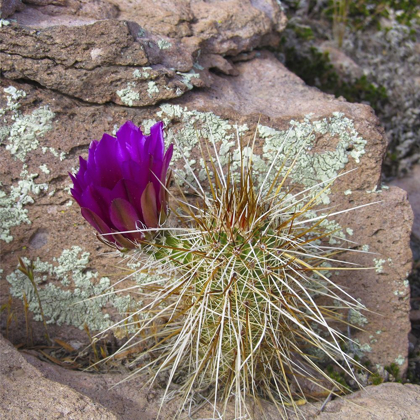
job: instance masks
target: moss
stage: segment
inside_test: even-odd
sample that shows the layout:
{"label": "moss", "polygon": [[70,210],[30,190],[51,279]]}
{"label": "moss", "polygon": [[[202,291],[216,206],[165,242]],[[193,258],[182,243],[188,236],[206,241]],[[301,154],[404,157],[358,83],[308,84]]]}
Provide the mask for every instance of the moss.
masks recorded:
{"label": "moss", "polygon": [[400,369],[398,364],[396,363],[392,363],[389,365],[384,367],[384,369],[394,378],[390,378],[391,380],[393,379],[397,382],[401,382],[400,373]]}
{"label": "moss", "polygon": [[373,373],[370,377],[371,383],[376,386],[382,384],[384,380],[380,374],[378,373]]}
{"label": "moss", "polygon": [[368,0],[366,1],[349,2],[349,13],[348,17],[350,25],[356,29],[364,28],[368,25],[373,26],[380,27],[380,22],[381,18],[389,18],[391,9],[395,12],[395,16],[398,22],[402,24],[410,25],[413,19],[420,21],[419,12],[419,7],[418,2],[411,0]]}
{"label": "moss", "polygon": [[330,365],[328,365],[326,369],[328,376],[344,387],[346,390],[350,391],[350,388],[345,379],[344,375],[340,372],[338,372],[334,370],[334,366]]}

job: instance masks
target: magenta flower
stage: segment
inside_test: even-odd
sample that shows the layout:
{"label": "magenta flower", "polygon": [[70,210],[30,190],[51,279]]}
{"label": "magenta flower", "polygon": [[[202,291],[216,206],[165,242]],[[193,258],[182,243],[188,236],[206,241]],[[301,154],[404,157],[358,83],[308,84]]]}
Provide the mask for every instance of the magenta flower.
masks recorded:
{"label": "magenta flower", "polygon": [[115,138],[105,133],[99,142],[95,140],[91,142],[87,161],[80,156],[80,168],[76,175],[69,174],[73,181],[74,187],[71,191],[74,198],[80,206],[83,217],[106,239],[122,248],[134,248],[136,242],[140,241],[146,237],[143,232],[117,233],[119,232],[134,231],[140,228],[156,228],[165,220],[168,214],[168,204],[166,187],[169,182],[167,178],[168,168],[173,152],[172,144],[164,154],[163,123],[159,122],[152,126],[149,136],[144,136],[140,128],[129,121],[120,127]]}

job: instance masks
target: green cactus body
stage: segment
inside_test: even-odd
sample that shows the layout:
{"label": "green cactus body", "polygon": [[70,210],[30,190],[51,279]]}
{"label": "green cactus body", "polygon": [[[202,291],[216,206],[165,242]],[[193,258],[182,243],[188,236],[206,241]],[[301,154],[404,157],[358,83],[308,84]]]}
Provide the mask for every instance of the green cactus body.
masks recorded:
{"label": "green cactus body", "polygon": [[[168,383],[177,382],[185,403],[199,395],[208,401],[212,397],[216,408],[221,400],[223,408],[231,398],[235,401],[236,418],[248,414],[249,398],[267,398],[276,404],[282,416],[286,418],[290,409],[298,413],[298,405],[308,397],[301,385],[300,377],[319,386],[320,394],[341,393],[349,390],[317,365],[314,348],[357,382],[352,372],[352,366],[363,367],[342,350],[347,337],[330,326],[331,320],[340,321],[344,310],[361,310],[363,306],[330,281],[326,274],[330,270],[348,269],[345,263],[331,258],[338,252],[327,243],[333,233],[325,225],[326,216],[317,216],[316,207],[322,200],[323,188],[315,193],[311,188],[296,193],[288,183],[288,176],[293,166],[282,176],[283,166],[274,174],[271,184],[254,187],[251,157],[245,158],[239,145],[241,155],[240,172],[233,177],[230,162],[223,169],[217,157],[203,156],[211,194],[205,194],[197,179],[196,203],[189,203],[182,190],[172,206],[178,228],[161,228],[154,241],[143,245],[142,254],[147,256],[143,269],[163,273],[160,279],[143,285],[140,293],[148,303],[141,310],[143,321],[136,335],[143,341],[153,339],[153,344],[135,360],[148,360],[142,369],[153,367],[157,373],[169,371]],[[333,301],[340,302],[339,309],[334,309]],[[331,180],[324,185],[325,189],[331,186]]]}

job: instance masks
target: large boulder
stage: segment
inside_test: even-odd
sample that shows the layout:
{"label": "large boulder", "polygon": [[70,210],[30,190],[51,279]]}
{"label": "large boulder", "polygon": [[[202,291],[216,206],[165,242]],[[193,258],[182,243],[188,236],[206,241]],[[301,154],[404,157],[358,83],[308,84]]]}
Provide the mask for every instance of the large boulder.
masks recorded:
{"label": "large boulder", "polygon": [[[99,331],[108,328],[117,317],[136,306],[134,299],[123,294],[106,294],[91,300],[108,289],[128,270],[124,261],[98,241],[69,194],[71,183],[66,173],[77,170],[79,154],[86,157],[90,141],[101,137],[104,132],[112,133],[127,119],[147,130],[157,120],[165,121],[168,142],[177,141],[173,162],[181,174],[185,168],[184,155],[199,177],[204,174],[196,136],[213,136],[223,158],[234,143],[236,129],[245,140],[257,133],[254,165],[258,176],[263,176],[278,145],[287,137],[288,152],[294,155],[303,150],[289,179],[298,185],[316,189],[318,184],[347,171],[322,196],[325,206],[338,210],[367,205],[362,208],[331,217],[328,222],[338,238],[362,253],[346,253],[341,257],[371,269],[328,274],[369,309],[365,313],[351,312],[348,320],[362,329],[346,332],[354,342],[349,350],[366,359],[381,374],[386,366],[395,365],[403,376],[407,366],[409,321],[409,288],[407,278],[411,268],[411,253],[409,247],[412,213],[405,193],[400,188],[381,186],[381,165],[386,146],[383,131],[370,107],[346,102],[308,87],[266,51],[251,51],[255,48],[275,44],[285,24],[284,15],[275,1],[183,2],[144,2],[142,9],[130,8],[128,2],[94,2],[102,10],[101,21],[94,21],[95,14],[87,8],[87,2],[74,0],[70,2],[28,1],[24,11],[11,15],[16,22],[3,23],[0,29],[1,82],[0,103],[4,125],[0,128],[1,154],[2,279],[1,283],[2,329],[14,343],[28,341],[27,332],[31,327],[34,342],[44,341],[42,319],[36,295],[30,282],[17,268],[17,259],[25,257],[34,262],[39,294],[50,335],[71,342],[75,349],[87,340],[86,330]],[[120,338],[125,333],[120,329],[113,332]]]}

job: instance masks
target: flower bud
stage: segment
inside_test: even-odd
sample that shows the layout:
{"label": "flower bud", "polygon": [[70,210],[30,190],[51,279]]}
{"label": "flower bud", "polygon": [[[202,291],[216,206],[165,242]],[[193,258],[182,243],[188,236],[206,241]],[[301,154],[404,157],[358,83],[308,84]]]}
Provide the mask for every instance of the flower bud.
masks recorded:
{"label": "flower bud", "polygon": [[138,229],[147,228],[157,228],[165,221],[168,215],[168,195],[166,189],[169,185],[168,167],[173,153],[173,144],[164,154],[163,123],[159,122],[152,126],[149,136],[145,136],[139,127],[129,121],[120,127],[115,137],[105,134],[99,142],[95,140],[91,142],[87,161],[80,156],[80,169],[75,175],[69,174],[75,186],[70,190],[74,198],[80,206],[82,215],[105,239],[121,248],[133,248],[146,237],[145,233]]}

